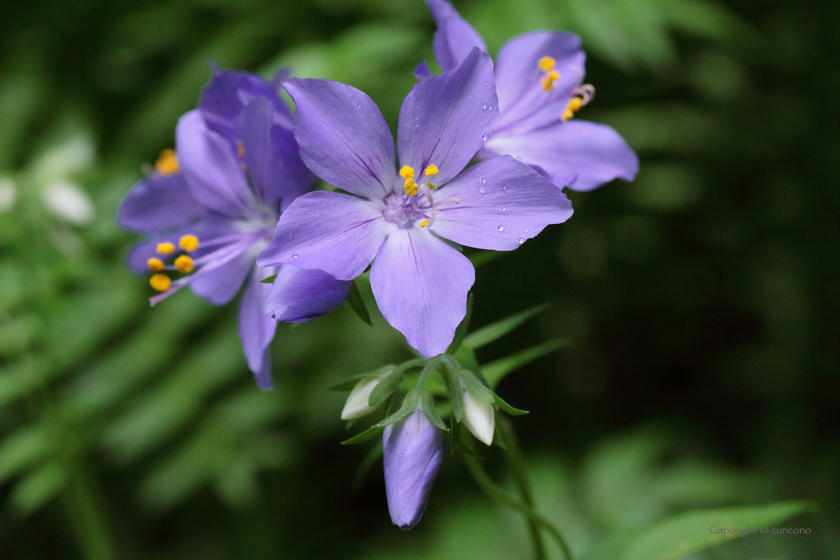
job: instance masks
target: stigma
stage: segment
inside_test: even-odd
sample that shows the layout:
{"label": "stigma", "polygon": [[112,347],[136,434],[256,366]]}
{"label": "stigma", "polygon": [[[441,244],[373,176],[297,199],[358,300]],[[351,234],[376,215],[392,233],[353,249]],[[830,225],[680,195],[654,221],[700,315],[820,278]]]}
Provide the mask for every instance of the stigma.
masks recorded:
{"label": "stigma", "polygon": [[[154,273],[149,281],[150,286],[156,290],[162,292],[169,290],[172,285],[171,279],[164,271],[176,271],[182,274],[190,274],[195,268],[195,262],[192,257],[186,254],[181,254],[175,258],[171,265],[167,265],[161,258],[156,257],[152,257],[147,260],[147,265],[150,271]],[[178,246],[185,252],[190,252],[196,250],[199,245],[198,237],[194,235],[189,234],[179,237]],[[156,245],[156,252],[161,255],[170,255],[176,252],[174,243],[168,242],[163,242]]]}
{"label": "stigma", "polygon": [[155,164],[155,169],[160,175],[167,176],[173,175],[179,173],[179,166],[175,151],[170,149],[166,149],[162,151]]}

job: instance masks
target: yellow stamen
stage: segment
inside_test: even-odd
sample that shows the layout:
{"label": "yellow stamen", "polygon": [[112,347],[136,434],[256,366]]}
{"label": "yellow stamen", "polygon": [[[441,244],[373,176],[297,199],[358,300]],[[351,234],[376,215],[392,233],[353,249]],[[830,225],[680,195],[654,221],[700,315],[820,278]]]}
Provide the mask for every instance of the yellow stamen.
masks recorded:
{"label": "yellow stamen", "polygon": [[193,251],[197,249],[199,245],[199,241],[197,237],[193,235],[183,235],[179,240],[179,245],[183,250],[188,251]]}
{"label": "yellow stamen", "polygon": [[178,272],[185,274],[193,271],[194,267],[194,263],[192,258],[186,255],[181,255],[175,259],[174,264]]}
{"label": "yellow stamen", "polygon": [[236,144],[237,149],[237,153],[240,158],[245,156],[244,155],[244,151],[245,153],[244,147],[244,143],[243,145],[242,141],[237,141],[237,146]]}
{"label": "yellow stamen", "polygon": [[405,193],[409,195],[416,195],[418,191],[418,185],[416,181],[412,178],[406,178],[404,186]]}
{"label": "yellow stamen", "polygon": [[545,91],[549,91],[552,87],[554,81],[560,79],[560,74],[552,69],[551,71],[547,72],[546,76],[541,80],[541,82]]}
{"label": "yellow stamen", "polygon": [[572,97],[568,103],[567,108],[575,112],[579,111],[582,106],[583,106],[583,102],[582,98],[578,97]]}
{"label": "yellow stamen", "polygon": [[427,218],[420,222],[419,227],[423,228],[427,226],[430,220],[430,219]]}
{"label": "yellow stamen", "polygon": [[163,242],[157,244],[156,249],[157,253],[164,254],[169,254],[174,253],[175,249],[174,245],[170,242]]}
{"label": "yellow stamen", "polygon": [[175,151],[170,149],[167,149],[162,151],[155,164],[156,170],[162,175],[166,176],[175,174],[179,172],[179,167]]}
{"label": "yellow stamen", "polygon": [[149,281],[150,286],[154,289],[161,292],[168,290],[171,286],[171,279],[165,274],[159,273],[152,276]]}
{"label": "yellow stamen", "polygon": [[425,174],[428,176],[433,176],[439,173],[439,171],[436,165],[432,164],[430,164],[425,170]]}
{"label": "yellow stamen", "polygon": [[163,271],[165,267],[164,262],[160,259],[152,257],[147,260],[147,264],[150,271],[155,272],[159,272]]}
{"label": "yellow stamen", "polygon": [[436,191],[437,189],[437,187],[430,182],[428,180],[426,183],[432,191]]}
{"label": "yellow stamen", "polygon": [[538,66],[542,71],[547,72],[554,69],[556,65],[556,61],[553,57],[549,56],[545,56],[538,60]]}
{"label": "yellow stamen", "polygon": [[570,109],[566,109],[563,114],[562,117],[562,121],[566,121],[573,118],[574,116],[574,112]]}
{"label": "yellow stamen", "polygon": [[414,178],[415,172],[412,167],[406,165],[401,168],[399,172],[400,176],[407,180]]}

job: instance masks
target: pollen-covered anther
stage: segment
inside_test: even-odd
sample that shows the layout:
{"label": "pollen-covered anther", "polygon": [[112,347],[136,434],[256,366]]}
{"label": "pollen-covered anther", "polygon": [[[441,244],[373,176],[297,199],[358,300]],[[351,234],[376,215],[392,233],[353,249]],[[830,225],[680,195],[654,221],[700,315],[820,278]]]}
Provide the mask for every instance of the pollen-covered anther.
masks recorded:
{"label": "pollen-covered anther", "polygon": [[192,258],[187,255],[181,255],[175,259],[174,264],[177,271],[183,274],[189,273],[193,271],[194,267],[194,262]]}
{"label": "pollen-covered anther", "polygon": [[155,164],[155,169],[162,175],[167,176],[175,174],[179,172],[179,167],[175,151],[170,149],[167,149],[162,151]]}
{"label": "pollen-covered anther", "polygon": [[428,176],[433,176],[439,173],[439,170],[436,165],[433,164],[429,164],[425,170],[425,174]]}
{"label": "pollen-covered anther", "polygon": [[575,113],[581,109],[585,103],[583,98],[576,96],[569,100],[565,109],[562,116],[562,120],[565,121],[573,118]]}
{"label": "pollen-covered anther", "polygon": [[550,91],[555,81],[560,79],[560,75],[556,70],[552,70],[547,72],[545,77],[541,81],[542,84],[545,91]]}
{"label": "pollen-covered anther", "polygon": [[160,259],[153,257],[147,260],[148,269],[152,272],[160,272],[164,270],[165,266],[164,262]]}
{"label": "pollen-covered anther", "polygon": [[406,178],[404,185],[404,190],[406,194],[411,195],[416,195],[418,191],[418,183],[412,178]]}
{"label": "pollen-covered anther", "polygon": [[240,158],[244,157],[245,152],[244,145],[242,141],[237,141],[236,147],[237,149],[237,154]]}
{"label": "pollen-covered anther", "polygon": [[402,178],[407,180],[409,179],[413,179],[415,175],[415,172],[413,168],[407,165],[405,165],[400,169],[399,174]]}
{"label": "pollen-covered anther", "polygon": [[171,279],[165,274],[159,273],[155,274],[150,278],[149,283],[152,288],[160,292],[167,291],[171,286]]}
{"label": "pollen-covered anther", "polygon": [[549,56],[544,56],[538,60],[538,66],[542,71],[547,72],[554,69],[556,66],[556,61],[553,57]]}
{"label": "pollen-covered anther", "polygon": [[156,252],[160,254],[170,254],[175,251],[175,247],[173,243],[169,242],[162,242],[157,244],[156,248]]}
{"label": "pollen-covered anther", "polygon": [[426,218],[419,223],[419,227],[422,228],[424,228],[429,224],[430,220],[429,218]]}
{"label": "pollen-covered anther", "polygon": [[179,240],[179,245],[183,250],[188,251],[193,251],[197,249],[199,245],[199,239],[194,235],[183,235]]}

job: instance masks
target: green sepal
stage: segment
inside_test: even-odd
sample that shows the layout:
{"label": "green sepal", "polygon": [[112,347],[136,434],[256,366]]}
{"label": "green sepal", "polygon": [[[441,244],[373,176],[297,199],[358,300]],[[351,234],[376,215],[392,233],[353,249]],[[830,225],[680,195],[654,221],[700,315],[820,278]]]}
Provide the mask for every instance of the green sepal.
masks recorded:
{"label": "green sepal", "polygon": [[436,427],[447,433],[449,429],[443,421],[435,408],[432,394],[428,391],[422,391],[420,394],[420,399],[419,403],[422,411],[430,422]]}
{"label": "green sepal", "polygon": [[460,322],[455,331],[452,343],[447,348],[446,353],[451,355],[456,353],[465,337],[469,329],[472,314],[473,304],[473,293],[469,291],[466,306],[466,313],[464,319]]}
{"label": "green sepal", "polygon": [[548,308],[548,304],[544,303],[531,308],[496,322],[486,326],[470,334],[464,339],[464,343],[475,349],[479,348],[504,336],[529,319]]}
{"label": "green sepal", "polygon": [[355,281],[352,281],[348,295],[347,301],[351,308],[361,320],[370,326],[373,326],[371,318],[361,293]]}
{"label": "green sepal", "polygon": [[386,426],[399,422],[414,412],[420,404],[421,396],[420,391],[416,389],[408,392],[400,408],[394,413],[379,422],[363,432],[347,440],[340,443],[343,445],[351,445],[363,442],[373,438],[380,434]]}
{"label": "green sepal", "polygon": [[273,283],[277,276],[277,274],[274,274],[259,281],[262,283]]}
{"label": "green sepal", "polygon": [[459,380],[464,383],[464,388],[472,394],[477,399],[489,403],[493,403],[498,397],[471,372],[468,370],[461,370],[461,374],[459,376]]}
{"label": "green sepal", "polygon": [[399,370],[395,370],[384,377],[376,386],[372,391],[369,397],[368,406],[374,408],[390,397],[393,393],[399,389],[403,379],[403,373]]}
{"label": "green sepal", "polygon": [[525,415],[530,412],[513,407],[494,393],[494,403],[501,409],[508,414],[515,416]]}
{"label": "green sepal", "polygon": [[350,391],[361,379],[369,377],[379,377],[387,374],[396,369],[397,365],[389,364],[370,372],[361,373],[343,377],[343,381],[329,387],[327,389],[331,391]]}

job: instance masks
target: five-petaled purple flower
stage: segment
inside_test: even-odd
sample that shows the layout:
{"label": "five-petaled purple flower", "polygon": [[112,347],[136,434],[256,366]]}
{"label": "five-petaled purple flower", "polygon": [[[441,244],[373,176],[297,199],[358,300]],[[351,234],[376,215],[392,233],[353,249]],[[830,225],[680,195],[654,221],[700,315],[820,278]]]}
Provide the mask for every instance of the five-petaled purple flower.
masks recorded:
{"label": "five-petaled purple flower", "polygon": [[[495,78],[501,116],[479,156],[484,159],[505,153],[536,168],[558,185],[581,191],[591,190],[615,178],[633,180],[638,170],[638,157],[615,130],[605,125],[570,119],[595,94],[592,86],[583,83],[585,57],[579,37],[569,33],[536,31],[515,37],[502,46],[496,60]],[[434,39],[434,51],[438,64],[445,71],[455,68],[475,47],[486,52],[486,46],[480,35],[463,19],[447,0],[426,0],[438,26]],[[427,65],[422,62],[414,74],[422,79],[431,75]]]}
{"label": "five-petaled purple flower", "polygon": [[474,268],[466,257],[440,238],[483,249],[512,250],[540,232],[546,225],[565,221],[572,213],[571,204],[561,190],[529,167],[508,156],[493,158],[462,171],[484,142],[499,117],[490,56],[475,48],[457,68],[417,83],[402,104],[398,125],[399,173],[391,132],[374,102],[357,89],[333,81],[292,79],[284,84],[296,103],[294,128],[304,162],[319,177],[353,195],[319,191],[300,196],[281,216],[273,241],[257,260],[262,267],[283,264],[320,269],[344,281],[357,277],[373,261],[370,277],[374,297],[386,320],[405,335],[409,343],[426,358],[445,352],[466,312],[467,294],[474,281]]}
{"label": "five-petaled purple flower", "polygon": [[431,424],[419,406],[414,412],[396,424],[387,426],[383,433],[383,457],[386,492],[390,516],[394,524],[405,530],[411,529],[418,523],[424,512],[437,474],[443,460],[443,431]]}
{"label": "five-petaled purple flower", "polygon": [[[262,269],[255,265],[256,256],[269,244],[281,210],[312,187],[315,178],[302,163],[292,129],[291,114],[273,85],[252,74],[218,70],[204,91],[198,108],[181,116],[176,129],[176,152],[166,151],[148,177],[137,184],[120,207],[118,222],[122,227],[150,235],[148,240],[135,246],[129,257],[129,266],[137,272],[155,271],[149,283],[161,293],[151,299],[153,305],[188,283],[196,294],[217,306],[229,302],[247,280],[239,315],[239,332],[246,360],[261,388],[271,388],[271,368],[267,348],[275,333],[276,321],[303,322],[328,312],[346,300],[350,285],[319,270],[304,270],[292,266]],[[172,271],[185,275],[173,281],[164,271]],[[273,284],[259,282],[275,273],[279,274]],[[163,262],[177,256],[171,265]]]}

